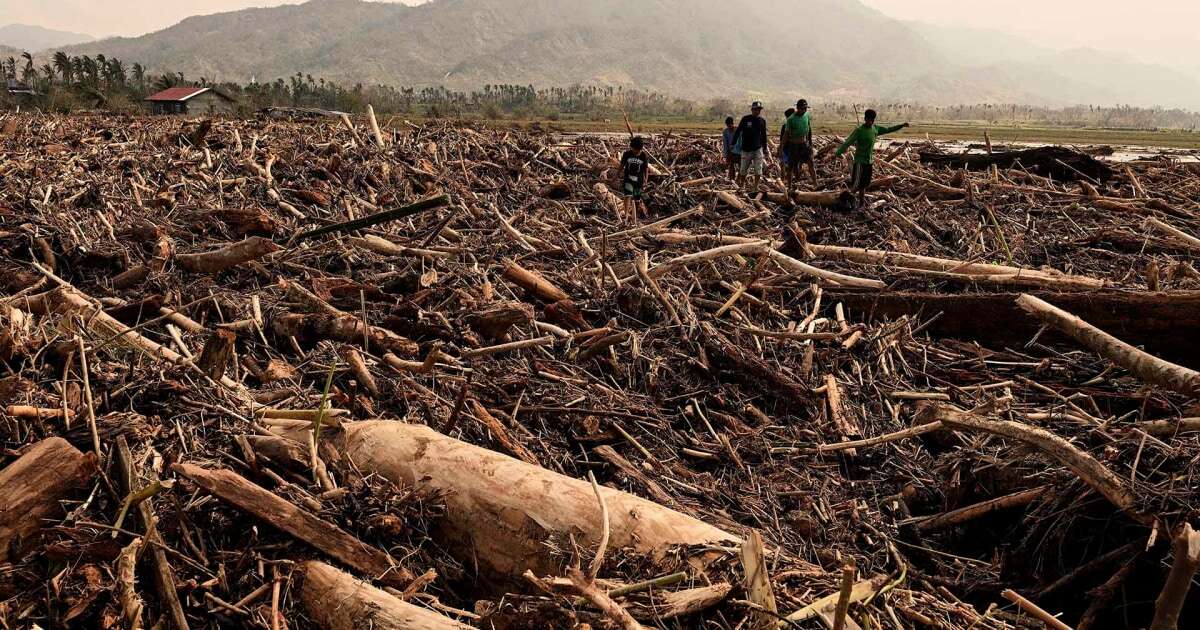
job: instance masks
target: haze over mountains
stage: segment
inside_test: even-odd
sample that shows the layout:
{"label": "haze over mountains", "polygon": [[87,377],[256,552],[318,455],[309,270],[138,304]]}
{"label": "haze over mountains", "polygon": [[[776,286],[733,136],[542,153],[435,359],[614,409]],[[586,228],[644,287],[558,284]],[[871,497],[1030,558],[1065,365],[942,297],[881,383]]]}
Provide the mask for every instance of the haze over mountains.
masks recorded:
{"label": "haze over mountains", "polygon": [[942,104],[993,101],[1045,104],[1159,105],[1200,109],[1200,75],[1128,60],[1122,56],[1090,50],[1056,51],[996,32],[946,28],[896,20],[852,0],[435,0],[419,6],[351,0],[315,0],[304,4],[193,17],[167,29],[136,38],[108,39],[65,48],[71,54],[102,54],[144,64],[152,72],[176,71],[217,81],[271,80],[301,73],[340,82],[478,89],[487,84],[571,85],[576,83],[629,86],[693,98],[807,96],[845,101],[880,99]]}

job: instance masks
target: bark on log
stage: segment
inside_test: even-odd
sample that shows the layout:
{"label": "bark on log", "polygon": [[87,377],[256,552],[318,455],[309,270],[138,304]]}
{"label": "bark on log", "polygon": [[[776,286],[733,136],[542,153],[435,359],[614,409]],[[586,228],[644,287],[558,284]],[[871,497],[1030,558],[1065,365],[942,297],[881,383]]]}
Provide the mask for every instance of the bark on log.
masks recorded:
{"label": "bark on log", "polygon": [[1192,398],[1200,398],[1200,372],[1165,361],[1136,348],[1106,333],[1076,316],[1033,296],[1025,294],[1019,297],[1016,303],[1024,310],[1075,339],[1086,347],[1130,371],[1146,382],[1161,386]]}
{"label": "bark on log", "polygon": [[[446,514],[440,534],[445,546],[480,566],[489,577],[519,578],[526,569],[541,574],[558,572],[562,567],[551,557],[549,545],[566,544],[570,534],[580,546],[596,545],[602,536],[599,504],[590,484],[448,437],[425,426],[386,421],[348,423],[336,437],[339,450],[362,471],[379,474],[399,484],[446,492]],[[674,546],[713,544],[736,541],[737,537],[694,518],[624,492],[601,487],[610,512],[610,546],[630,549],[659,559]]]}
{"label": "bark on log", "polygon": [[1175,539],[1173,545],[1174,561],[1164,586],[1156,602],[1155,614],[1150,630],[1175,630],[1178,626],[1179,617],[1191,586],[1192,580],[1200,566],[1200,533],[1195,532],[1189,524],[1185,524]]}
{"label": "bark on log", "polygon": [[205,273],[216,274],[282,249],[271,240],[261,237],[252,237],[223,248],[208,252],[188,254],[177,254],[174,259],[183,268],[194,273]]}
{"label": "bark on log", "polygon": [[304,542],[351,567],[385,583],[405,587],[414,577],[408,570],[398,566],[384,553],[364,543],[340,528],[296,506],[228,469],[212,470],[185,463],[173,465],[173,470],[223,501]]}
{"label": "bark on log", "polygon": [[0,471],[0,564],[19,557],[30,545],[31,540],[43,526],[44,521],[59,518],[63,513],[59,501],[90,479],[96,470],[95,454],[83,454],[63,439],[55,437],[43,440],[25,451],[20,458]]}
{"label": "bark on log", "polygon": [[470,630],[470,626],[404,601],[330,565],[315,561],[308,561],[299,566],[303,579],[299,595],[302,604],[313,620],[327,630],[359,630],[363,628],[373,628],[379,630]]}

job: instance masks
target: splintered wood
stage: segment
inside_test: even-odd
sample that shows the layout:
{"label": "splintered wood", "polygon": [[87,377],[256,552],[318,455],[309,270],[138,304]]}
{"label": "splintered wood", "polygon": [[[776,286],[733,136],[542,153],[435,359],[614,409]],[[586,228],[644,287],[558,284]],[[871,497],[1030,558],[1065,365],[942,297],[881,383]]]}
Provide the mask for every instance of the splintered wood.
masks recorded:
{"label": "splintered wood", "polygon": [[283,118],[207,119],[0,114],[0,627],[511,628],[963,628],[1098,627],[1107,618],[1154,629],[1196,627],[1200,454],[1200,275],[1196,267],[1200,174],[1182,153],[1154,152],[1121,166],[1073,149],[1014,150],[994,138],[966,153],[913,142],[880,150],[866,208],[848,208],[835,138],[817,138],[818,186],[788,195],[771,165],[761,198],[749,198],[723,177],[715,137],[670,133],[648,139],[651,168],[641,224],[624,221],[616,161],[628,138],[338,114],[297,121]]}

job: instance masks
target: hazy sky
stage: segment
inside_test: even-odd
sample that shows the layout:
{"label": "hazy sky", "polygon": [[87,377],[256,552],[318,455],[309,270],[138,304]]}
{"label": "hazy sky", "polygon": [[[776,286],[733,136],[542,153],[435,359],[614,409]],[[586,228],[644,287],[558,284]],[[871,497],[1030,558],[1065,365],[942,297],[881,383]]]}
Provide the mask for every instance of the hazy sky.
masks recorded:
{"label": "hazy sky", "polygon": [[1187,67],[1200,67],[1200,37],[1196,34],[1200,19],[1200,0],[897,0],[861,0],[866,4],[894,17],[944,24],[996,29],[1025,35],[1045,46],[1063,48],[1083,46],[1125,52],[1143,59]]}
{"label": "hazy sky", "polygon": [[[1200,39],[1195,32],[1200,22],[1200,0],[861,0],[867,4],[897,18],[1006,30],[1024,34],[1044,45],[1056,47],[1086,46],[1127,52],[1140,58],[1185,67],[1200,67]],[[169,26],[190,15],[233,10],[247,7],[296,3],[302,0],[0,0],[0,21],[28,23],[100,36],[115,35],[138,35]],[[421,0],[404,0],[411,4]]]}

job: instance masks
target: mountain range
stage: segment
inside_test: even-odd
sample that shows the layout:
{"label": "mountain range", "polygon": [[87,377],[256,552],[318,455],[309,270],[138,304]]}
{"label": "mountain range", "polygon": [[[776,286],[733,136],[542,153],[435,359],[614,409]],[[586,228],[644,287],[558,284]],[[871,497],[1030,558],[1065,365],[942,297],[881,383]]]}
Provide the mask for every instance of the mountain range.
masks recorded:
{"label": "mountain range", "polygon": [[469,90],[492,84],[563,86],[579,83],[628,86],[692,98],[808,96],[843,101],[881,99],[939,104],[997,101],[1060,105],[1077,103],[1159,105],[1200,109],[1200,77],[1093,50],[1057,51],[994,32],[936,27],[895,20],[854,0],[436,0],[415,6],[356,0],[312,0],[308,3],[191,17],[167,29],[139,37],[99,40],[65,48],[71,54],[101,54],[143,64],[152,72],[175,71],[215,81],[271,80],[301,73],[345,83],[432,86]]}
{"label": "mountain range", "polygon": [[6,48],[32,52],[93,41],[93,37],[84,34],[48,29],[40,26],[24,24],[11,24],[0,27],[0,45]]}

